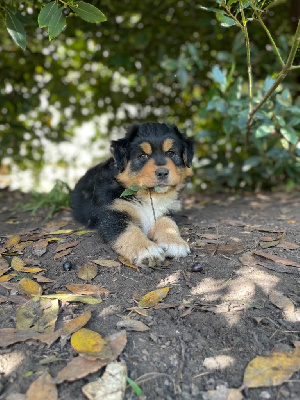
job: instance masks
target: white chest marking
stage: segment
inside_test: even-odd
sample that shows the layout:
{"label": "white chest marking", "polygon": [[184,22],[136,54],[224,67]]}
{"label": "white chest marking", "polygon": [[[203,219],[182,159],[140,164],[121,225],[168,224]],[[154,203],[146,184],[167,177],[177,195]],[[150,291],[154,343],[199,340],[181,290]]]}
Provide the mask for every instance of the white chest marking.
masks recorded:
{"label": "white chest marking", "polygon": [[[153,203],[153,209],[152,207],[150,198],[145,200],[141,203],[135,202],[134,206],[140,218],[140,225],[143,232],[144,232],[146,235],[155,222],[155,220],[171,211],[180,211],[180,201],[176,199],[164,198],[164,196],[160,197],[156,197],[152,199]],[[155,219],[154,217],[155,213]]]}

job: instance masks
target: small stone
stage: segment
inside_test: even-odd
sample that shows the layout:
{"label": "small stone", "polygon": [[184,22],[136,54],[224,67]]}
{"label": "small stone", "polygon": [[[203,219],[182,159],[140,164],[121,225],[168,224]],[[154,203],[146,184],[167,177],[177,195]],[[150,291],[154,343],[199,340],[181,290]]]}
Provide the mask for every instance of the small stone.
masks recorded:
{"label": "small stone", "polygon": [[260,398],[265,399],[269,399],[271,398],[271,394],[270,393],[266,391],[262,391],[259,396]]}
{"label": "small stone", "polygon": [[191,269],[192,272],[203,272],[203,266],[200,264],[194,264]]}
{"label": "small stone", "polygon": [[72,265],[71,262],[67,261],[63,264],[63,269],[66,271],[70,271],[72,269]]}

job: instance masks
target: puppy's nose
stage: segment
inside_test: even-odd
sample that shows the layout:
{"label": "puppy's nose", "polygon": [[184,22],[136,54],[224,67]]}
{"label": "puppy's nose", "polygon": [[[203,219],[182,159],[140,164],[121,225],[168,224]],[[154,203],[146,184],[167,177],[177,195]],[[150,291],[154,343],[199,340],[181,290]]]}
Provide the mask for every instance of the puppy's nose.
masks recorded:
{"label": "puppy's nose", "polygon": [[167,178],[169,174],[169,170],[166,168],[158,168],[157,170],[156,168],[155,174],[158,179],[163,179]]}

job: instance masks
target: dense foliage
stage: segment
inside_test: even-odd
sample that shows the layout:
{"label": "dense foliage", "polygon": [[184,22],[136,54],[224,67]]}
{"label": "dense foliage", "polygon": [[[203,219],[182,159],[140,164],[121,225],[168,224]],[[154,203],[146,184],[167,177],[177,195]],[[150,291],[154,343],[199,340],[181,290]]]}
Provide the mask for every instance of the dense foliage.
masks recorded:
{"label": "dense foliage", "polygon": [[[8,156],[24,167],[39,166],[43,161],[43,139],[47,138],[54,142],[69,140],[76,126],[105,114],[108,118],[108,128],[98,124],[96,137],[109,137],[113,128],[128,122],[150,120],[175,122],[190,135],[195,137],[198,160],[195,164],[197,173],[195,183],[211,185],[217,182],[225,187],[238,188],[271,187],[283,181],[291,187],[300,180],[300,158],[299,137],[300,124],[299,69],[288,69],[284,80],[279,83],[275,91],[249,121],[249,108],[251,100],[254,108],[277,80],[287,62],[297,29],[300,12],[299,2],[294,0],[267,1],[263,0],[208,0],[202,3],[206,7],[201,7],[197,1],[152,0],[136,1],[85,1],[99,8],[108,19],[104,23],[90,24],[73,13],[67,16],[67,26],[50,44],[47,29],[38,27],[38,15],[47,1],[29,1],[0,0],[0,10],[3,22],[0,28],[2,41],[0,66],[2,81],[0,103],[0,159]],[[5,22],[8,5],[17,8],[28,39],[25,51],[16,45],[8,33]],[[253,84],[252,94],[249,98],[249,78],[245,26],[249,37]],[[293,66],[300,65],[300,51],[294,54]],[[277,54],[267,33],[271,34],[277,46]],[[259,19],[264,21],[265,30]]]}

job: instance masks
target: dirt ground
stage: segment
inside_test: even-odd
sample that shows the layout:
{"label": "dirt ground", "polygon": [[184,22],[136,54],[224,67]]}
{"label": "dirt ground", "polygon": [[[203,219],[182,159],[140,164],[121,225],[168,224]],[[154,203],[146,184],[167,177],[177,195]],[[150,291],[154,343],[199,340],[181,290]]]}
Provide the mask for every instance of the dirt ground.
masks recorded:
{"label": "dirt ground", "polygon": [[[73,221],[70,210],[59,211],[51,221],[45,221],[45,211],[39,211],[35,216],[20,211],[17,205],[26,201],[27,195],[17,192],[0,191],[0,234],[2,257],[10,264],[13,256],[20,256],[30,267],[30,259],[44,268],[43,275],[55,282],[40,283],[44,294],[66,291],[65,285],[75,283],[97,284],[108,290],[109,294],[102,294],[102,303],[94,305],[61,301],[55,329],[90,309],[93,315],[85,327],[100,333],[104,337],[118,331],[117,324],[127,315],[146,324],[150,329],[144,332],[127,330],[127,345],[117,359],[126,363],[129,377],[138,383],[142,390],[141,399],[153,400],[190,399],[206,399],[227,400],[226,389],[241,387],[245,370],[249,362],[257,356],[266,356],[276,352],[292,350],[299,347],[300,323],[299,313],[300,301],[300,252],[296,245],[300,245],[300,194],[268,193],[235,195],[185,195],[182,212],[176,217],[183,237],[191,245],[192,254],[178,261],[170,260],[161,268],[138,271],[127,266],[115,267],[97,266],[97,276],[91,281],[82,281],[77,275],[79,267],[94,259],[118,260],[117,255],[103,243],[96,232],[82,233],[49,234],[54,230],[67,228],[75,232],[85,228]],[[22,399],[31,384],[45,369],[54,377],[77,354],[68,340],[63,347],[58,339],[51,346],[36,340],[29,340],[0,348],[1,399]],[[9,282],[0,282],[0,328],[16,328],[16,310],[30,298],[17,289],[17,282],[27,274],[18,272]],[[295,400],[300,398],[300,370],[280,385],[243,389],[241,398],[257,400],[266,399]],[[38,233],[45,233],[44,238],[59,237],[59,241],[49,241],[45,254],[34,253],[34,241],[21,251],[3,250],[8,239],[14,235],[21,235],[21,242]],[[86,399],[81,389],[87,383],[99,378],[103,372],[104,368],[97,372],[71,382],[58,384],[59,400]],[[147,309],[143,315],[128,309],[136,306],[139,298],[151,290],[171,286],[168,294],[158,305]],[[71,249],[71,253],[54,261],[54,257],[58,245],[81,239],[80,243]],[[290,302],[288,311],[274,300],[273,293]],[[126,388],[125,399],[129,400],[138,398],[130,386]],[[51,363],[41,365],[40,361],[56,355]],[[62,265],[68,260],[73,268],[66,272]],[[200,264],[198,273],[191,270],[194,264]],[[218,387],[218,392],[213,395],[210,391]],[[268,255],[282,257],[270,259]],[[271,243],[269,237],[279,243]]]}

